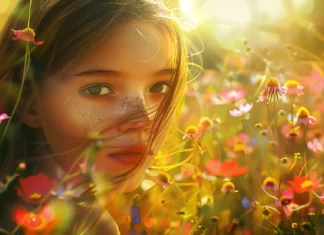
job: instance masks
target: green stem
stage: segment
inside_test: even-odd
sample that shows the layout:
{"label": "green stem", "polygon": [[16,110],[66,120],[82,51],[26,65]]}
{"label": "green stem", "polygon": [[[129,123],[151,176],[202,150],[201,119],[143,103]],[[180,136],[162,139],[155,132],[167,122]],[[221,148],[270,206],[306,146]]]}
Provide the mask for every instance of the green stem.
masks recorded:
{"label": "green stem", "polygon": [[22,94],[26,78],[30,62],[30,53],[29,42],[26,42],[26,50],[24,60],[24,64],[23,75],[20,88],[19,91],[16,103],[15,104],[9,119],[7,123],[6,124],[1,140],[0,144],[0,148],[2,146],[4,139],[14,115],[17,110]]}
{"label": "green stem", "polygon": [[31,13],[32,5],[32,0],[30,0],[29,5],[29,12],[27,24],[27,28],[31,27],[30,26]]}

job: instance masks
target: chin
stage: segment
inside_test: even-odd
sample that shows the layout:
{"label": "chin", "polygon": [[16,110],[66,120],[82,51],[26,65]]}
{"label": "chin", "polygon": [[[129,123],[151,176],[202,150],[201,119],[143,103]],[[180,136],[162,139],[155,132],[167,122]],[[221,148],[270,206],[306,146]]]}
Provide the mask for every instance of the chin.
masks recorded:
{"label": "chin", "polygon": [[117,190],[121,193],[128,193],[133,191],[137,188],[138,188],[142,181],[144,177],[145,171],[143,170],[140,171],[135,174],[136,175],[129,177],[131,178],[126,178],[125,181],[122,182],[116,187],[120,190]]}

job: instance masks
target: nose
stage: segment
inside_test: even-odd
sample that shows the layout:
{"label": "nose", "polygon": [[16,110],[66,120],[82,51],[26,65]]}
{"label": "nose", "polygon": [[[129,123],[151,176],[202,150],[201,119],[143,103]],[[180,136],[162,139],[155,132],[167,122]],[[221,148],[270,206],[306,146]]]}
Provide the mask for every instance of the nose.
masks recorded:
{"label": "nose", "polygon": [[144,120],[142,117],[141,120],[126,121],[120,124],[118,128],[120,132],[127,133],[125,132],[140,131],[147,131],[151,128],[152,124],[151,120],[148,119],[148,118]]}
{"label": "nose", "polygon": [[132,103],[132,105],[124,106],[125,108],[125,117],[123,118],[118,126],[118,130],[123,133],[130,132],[141,132],[150,130],[152,126],[152,121],[147,109],[145,107],[141,99],[136,99],[137,101],[136,103]]}

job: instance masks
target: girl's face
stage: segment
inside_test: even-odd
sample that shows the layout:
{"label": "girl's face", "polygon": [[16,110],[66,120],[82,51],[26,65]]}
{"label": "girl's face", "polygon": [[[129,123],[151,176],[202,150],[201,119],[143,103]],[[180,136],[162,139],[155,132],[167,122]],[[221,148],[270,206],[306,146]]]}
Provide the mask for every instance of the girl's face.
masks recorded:
{"label": "girl's face", "polygon": [[[175,52],[175,48],[169,37],[154,26],[140,21],[132,21],[118,26],[110,33],[106,42],[96,46],[91,52],[84,56],[67,71],[63,69],[49,77],[42,83],[36,107],[40,125],[50,146],[55,159],[64,170],[68,171],[89,144],[88,134],[93,131],[98,132],[104,139],[104,146],[98,154],[95,166],[95,171],[107,173],[108,176],[113,177],[120,175],[130,170],[145,157],[145,163],[131,179],[127,181],[127,191],[137,186],[151,160],[153,155],[144,156],[148,138],[157,109],[168,90],[168,85],[173,76],[175,68],[170,65]],[[156,142],[151,150],[154,154],[160,143]]]}

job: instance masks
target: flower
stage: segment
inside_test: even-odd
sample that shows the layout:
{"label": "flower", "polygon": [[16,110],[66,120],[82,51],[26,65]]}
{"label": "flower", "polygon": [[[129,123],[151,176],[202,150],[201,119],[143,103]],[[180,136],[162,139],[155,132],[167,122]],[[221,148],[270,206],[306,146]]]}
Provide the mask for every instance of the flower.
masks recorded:
{"label": "flower", "polygon": [[180,173],[175,175],[174,178],[176,181],[180,181],[187,178],[191,176],[195,173],[195,166],[193,164],[187,163],[185,163],[181,165],[181,168]]}
{"label": "flower", "polygon": [[243,89],[243,88],[239,86],[240,87],[233,88],[227,91],[220,92],[219,95],[223,101],[228,102],[234,102],[238,101],[242,99],[246,96],[247,92],[247,91]]}
{"label": "flower", "polygon": [[266,189],[275,189],[277,188],[277,184],[273,177],[268,177],[264,179],[263,183],[263,187]]}
{"label": "flower", "polygon": [[35,232],[42,232],[42,234],[46,234],[50,232],[55,226],[58,222],[58,218],[53,218],[53,214],[52,213],[47,206],[43,207],[39,213],[31,212],[20,206],[19,206],[14,209],[13,214],[14,219],[16,223],[25,229],[26,234],[39,234]]}
{"label": "flower", "polygon": [[203,76],[202,76],[200,80],[201,80],[201,84],[203,85],[207,85],[211,84],[216,81],[217,77],[217,72],[213,70],[206,70]]}
{"label": "flower", "polygon": [[49,192],[55,188],[57,184],[57,180],[53,178],[54,179],[50,179],[47,175],[43,173],[38,173],[40,174],[33,175],[23,179],[23,178],[19,179],[19,184],[16,188],[17,192],[17,195],[27,202],[33,204],[39,204]]}
{"label": "flower", "polygon": [[234,160],[221,162],[219,159],[208,159],[206,163],[206,168],[202,166],[201,165],[201,169],[210,175],[219,176],[229,177],[231,178],[243,175],[247,173],[249,169],[245,166],[239,167],[237,161]]}
{"label": "flower", "polygon": [[11,38],[13,39],[11,40],[15,40],[15,41],[19,40],[30,41],[34,43],[36,45],[41,45],[45,42],[41,41],[35,42],[35,33],[33,29],[29,28],[26,28],[22,30],[15,30],[11,29],[13,32],[15,36]]}
{"label": "flower", "polygon": [[56,190],[51,192],[52,195],[56,196],[60,199],[69,200],[71,199],[80,197],[87,189],[88,188],[82,187],[77,187],[73,188],[73,184],[70,183],[65,186],[62,186],[57,189]]}
{"label": "flower", "polygon": [[302,193],[311,191],[319,188],[323,186],[323,185],[320,184],[322,180],[322,177],[318,179],[317,178],[317,173],[315,172],[311,172],[308,180],[307,177],[299,176],[295,176],[294,181],[288,181],[291,190],[297,193]]}
{"label": "flower", "polygon": [[300,85],[298,81],[294,80],[287,80],[284,87],[287,91],[286,95],[289,96],[299,96],[303,95],[303,91],[302,91],[304,87]]}
{"label": "flower", "polygon": [[266,81],[265,89],[263,91],[259,97],[257,101],[258,102],[265,102],[269,103],[274,101],[275,100],[279,100],[279,96],[285,95],[288,89],[280,85],[278,78],[270,76]]}
{"label": "flower", "polygon": [[239,133],[239,134],[230,139],[227,139],[226,142],[227,145],[233,147],[237,144],[245,144],[243,143],[248,144],[250,142],[250,138],[248,134],[246,133]]}
{"label": "flower", "polygon": [[185,91],[185,95],[188,96],[193,97],[197,96],[197,89],[194,83],[189,83],[191,84],[188,84]]}
{"label": "flower", "polygon": [[2,113],[0,116],[0,123],[2,123],[2,121],[10,118],[6,113]]}
{"label": "flower", "polygon": [[239,191],[235,190],[235,186],[232,182],[228,181],[229,182],[226,182],[222,185],[221,192],[225,194],[228,193],[238,192]]}
{"label": "flower", "polygon": [[317,93],[317,94],[322,92],[324,88],[324,78],[319,71],[313,70],[311,74],[311,76],[304,77],[302,81],[302,84],[308,88],[311,93]]}
{"label": "flower", "polygon": [[221,104],[224,102],[218,98],[215,93],[217,92],[213,89],[214,88],[208,87],[201,95],[201,101],[203,105],[207,105],[209,106],[214,105]]}
{"label": "flower", "polygon": [[197,139],[201,137],[202,135],[202,130],[201,128],[199,129],[195,126],[194,125],[190,125],[187,129],[186,127],[185,134],[182,138],[183,140],[190,139]]}
{"label": "flower", "polygon": [[316,118],[312,116],[308,115],[310,114],[308,110],[304,107],[300,107],[297,112],[295,121],[295,125],[310,125],[315,123],[316,122]]}
{"label": "flower", "polygon": [[234,109],[229,111],[230,115],[236,117],[240,117],[245,114],[249,112],[252,108],[253,106],[252,102],[251,104],[247,104],[245,105],[241,104],[239,107],[239,109]]}
{"label": "flower", "polygon": [[308,148],[310,148],[312,151],[317,152],[322,152],[323,150],[323,148],[322,143],[319,142],[317,138],[312,139],[314,140],[308,142],[307,144]]}

